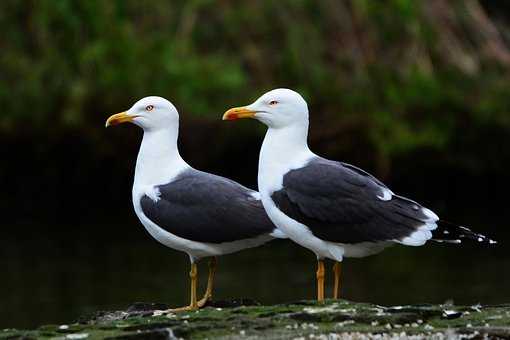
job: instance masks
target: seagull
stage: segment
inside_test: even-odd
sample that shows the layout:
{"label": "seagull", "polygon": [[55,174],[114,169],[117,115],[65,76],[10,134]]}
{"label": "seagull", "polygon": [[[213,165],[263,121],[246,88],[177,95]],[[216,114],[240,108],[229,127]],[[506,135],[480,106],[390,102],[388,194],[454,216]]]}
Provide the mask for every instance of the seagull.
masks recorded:
{"label": "seagull", "polygon": [[341,263],[344,257],[363,257],[374,254],[395,243],[410,246],[421,246],[429,240],[456,243],[460,243],[463,238],[475,240],[482,243],[496,243],[484,236],[442,220],[433,212],[414,201],[394,193],[382,182],[367,172],[350,164],[325,159],[312,152],[307,143],[309,118],[307,102],[297,92],[282,88],[267,92],[250,105],[229,109],[223,116],[223,120],[233,120],[243,118],[254,118],[268,127],[260,152],[258,175],[258,183],[263,205],[274,224],[293,241],[314,252],[318,260],[317,279],[317,300],[324,300],[324,258],[334,259],[333,271],[335,276],[333,298],[338,299],[340,287]]}
{"label": "seagull", "polygon": [[[272,223],[265,212],[258,192],[249,189],[229,179],[194,169],[183,160],[179,153],[177,144],[179,124],[179,114],[174,105],[165,98],[150,96],[137,101],[129,110],[110,116],[106,122],[106,127],[128,122],[134,123],[143,129],[143,137],[137,159],[132,194],[132,199],[135,212],[140,221],[152,237],[164,245],[188,254],[191,264],[190,276],[191,280],[191,297],[189,306],[178,308],[170,311],[180,311],[195,310],[205,305],[212,298],[213,283],[216,266],[216,257],[261,245],[275,238],[285,237]],[[203,298],[197,301],[197,262],[206,256],[210,258],[207,288]]]}

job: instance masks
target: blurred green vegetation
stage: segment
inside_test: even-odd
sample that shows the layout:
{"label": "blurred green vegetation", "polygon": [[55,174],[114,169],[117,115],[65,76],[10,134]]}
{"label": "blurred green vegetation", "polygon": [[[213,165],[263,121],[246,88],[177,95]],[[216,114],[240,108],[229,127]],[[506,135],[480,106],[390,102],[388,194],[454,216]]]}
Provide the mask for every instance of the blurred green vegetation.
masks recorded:
{"label": "blurred green vegetation", "polygon": [[309,102],[315,134],[319,140],[323,128],[334,136],[343,134],[346,126],[358,126],[375,152],[387,158],[422,147],[446,149],[460,133],[482,126],[494,126],[510,132],[510,89],[509,82],[510,56],[505,39],[506,21],[488,16],[486,8],[476,1],[418,1],[394,0],[324,1],[302,0],[246,2],[197,0],[187,1],[88,0],[84,1],[52,0],[0,1],[0,26],[2,30],[0,61],[0,132],[11,135],[33,131],[63,133],[69,129],[87,132],[96,130],[107,114],[124,109],[141,97],[154,94],[169,98],[181,111],[206,120],[218,120],[226,108],[251,101],[267,90],[277,87],[290,87],[302,93]]}

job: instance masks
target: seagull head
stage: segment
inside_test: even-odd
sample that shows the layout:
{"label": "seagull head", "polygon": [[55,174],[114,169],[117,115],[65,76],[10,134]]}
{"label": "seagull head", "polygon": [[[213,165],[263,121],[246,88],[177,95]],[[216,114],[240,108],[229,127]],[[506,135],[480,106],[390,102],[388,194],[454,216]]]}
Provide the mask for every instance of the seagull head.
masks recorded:
{"label": "seagull head", "polygon": [[106,127],[129,122],[133,123],[139,126],[145,131],[152,131],[172,127],[178,127],[179,116],[176,108],[171,102],[161,97],[155,96],[151,96],[138,100],[129,110],[115,114],[109,117],[106,122]]}
{"label": "seagull head", "polygon": [[300,94],[292,90],[284,88],[278,88],[270,91],[264,94],[253,103],[247,106],[231,108],[223,114],[223,120],[234,120],[242,118],[253,118],[259,120],[270,128],[283,128],[288,126],[308,124],[308,110],[307,103]]}

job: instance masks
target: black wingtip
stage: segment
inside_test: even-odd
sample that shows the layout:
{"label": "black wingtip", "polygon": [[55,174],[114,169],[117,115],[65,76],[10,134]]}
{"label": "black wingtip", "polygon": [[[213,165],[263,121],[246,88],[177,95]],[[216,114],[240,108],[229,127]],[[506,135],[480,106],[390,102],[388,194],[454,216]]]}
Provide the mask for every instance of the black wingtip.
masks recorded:
{"label": "black wingtip", "polygon": [[467,239],[473,241],[486,245],[494,245],[498,244],[498,242],[486,236],[472,231],[468,228],[454,224],[450,222],[443,220],[437,221],[438,228],[433,231],[433,240],[437,242],[442,242],[459,244],[463,242],[462,241]]}

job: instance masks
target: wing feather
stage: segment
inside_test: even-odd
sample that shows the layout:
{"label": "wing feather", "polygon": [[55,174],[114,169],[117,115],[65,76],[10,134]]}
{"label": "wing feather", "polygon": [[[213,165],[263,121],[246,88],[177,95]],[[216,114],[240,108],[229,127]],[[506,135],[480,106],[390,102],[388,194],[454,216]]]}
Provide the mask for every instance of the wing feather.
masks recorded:
{"label": "wing feather", "polygon": [[141,204],[144,214],[152,221],[165,230],[177,236],[190,240],[209,243],[218,243],[229,242],[256,237],[273,232],[275,228],[265,212],[256,192],[228,179],[192,169],[182,174],[171,183],[155,187],[160,193],[158,201],[144,195],[141,199]]}
{"label": "wing feather", "polygon": [[304,167],[290,171],[283,177],[283,188],[272,193],[272,198],[279,209],[292,218],[306,225],[317,237],[329,241],[345,243],[353,243],[387,241],[392,240],[398,241],[404,239],[425,226],[432,228],[434,223],[421,206],[414,201],[395,195],[381,182],[373,176],[362,170],[353,166],[343,163],[331,161],[317,157],[313,159]]}

